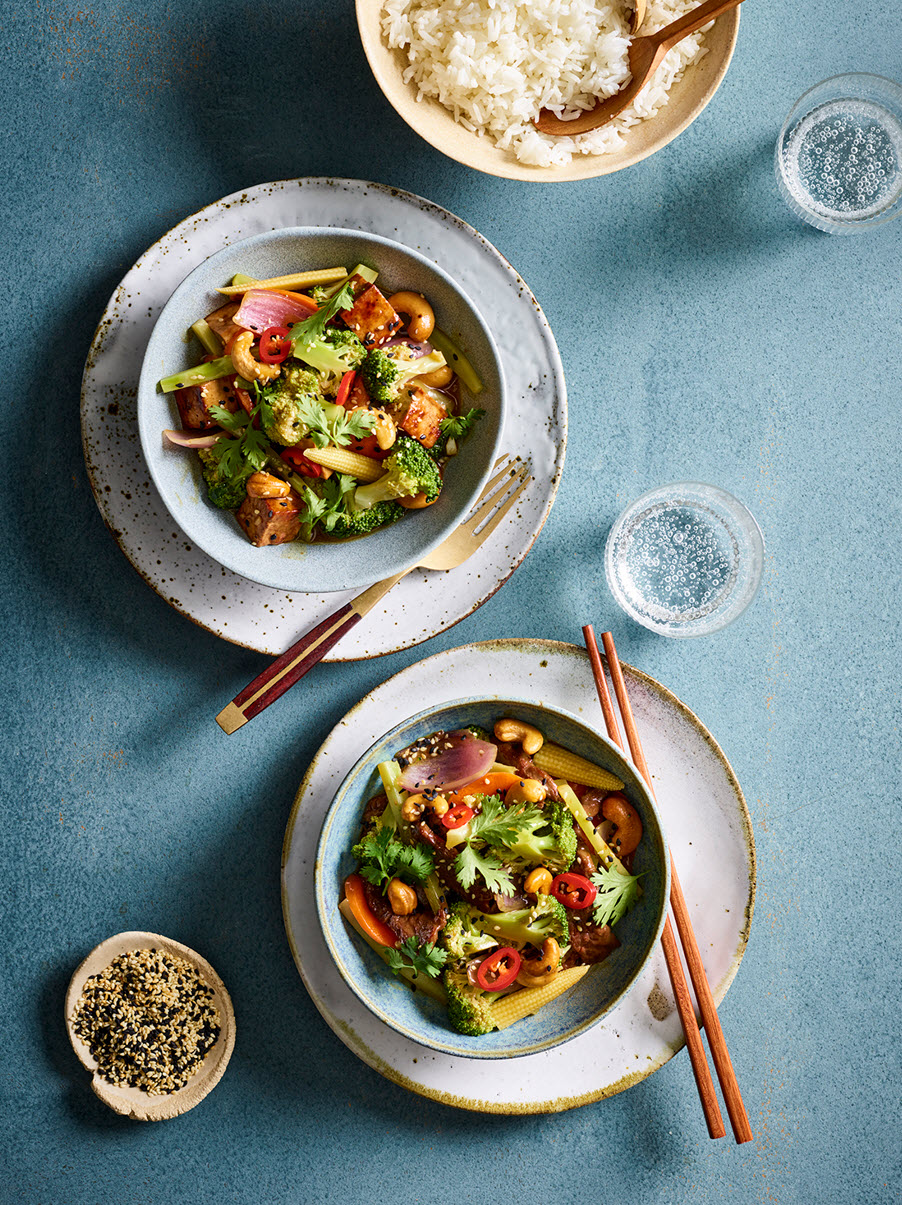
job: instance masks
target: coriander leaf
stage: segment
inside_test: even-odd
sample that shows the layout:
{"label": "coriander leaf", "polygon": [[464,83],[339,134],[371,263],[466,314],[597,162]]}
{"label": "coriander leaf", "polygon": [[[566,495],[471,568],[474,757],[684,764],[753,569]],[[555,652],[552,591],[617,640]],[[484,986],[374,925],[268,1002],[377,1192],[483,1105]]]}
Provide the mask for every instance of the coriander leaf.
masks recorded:
{"label": "coriander leaf", "polygon": [[220,426],[229,431],[240,434],[246,426],[249,418],[244,411],[232,412],[219,405],[210,405],[209,413]]}
{"label": "coriander leaf", "polygon": [[475,849],[468,841],[457,856],[454,863],[455,874],[462,887],[466,889],[474,884],[477,873],[481,876],[490,891],[505,895],[514,894],[515,886],[512,879],[497,857],[490,853],[483,854]]}
{"label": "coriander leaf", "polygon": [[460,441],[466,438],[470,433],[475,423],[485,415],[485,410],[474,408],[464,415],[451,416],[441,421],[441,434],[449,438],[454,438]]}
{"label": "coriander leaf", "polygon": [[220,406],[210,406],[210,414],[222,427],[232,433],[236,438],[218,440],[211,451],[218,464],[220,474],[233,479],[265,467],[271,448],[263,432],[252,424],[266,400],[261,399],[250,415],[243,411],[231,412]]}
{"label": "coriander leaf", "polygon": [[350,309],[354,303],[354,293],[350,277],[335,294],[320,308],[308,318],[292,325],[290,337],[295,355],[306,344],[315,342],[323,336],[327,324],[341,309]]}
{"label": "coriander leaf", "polygon": [[343,411],[328,422],[328,429],[332,442],[338,446],[346,446],[355,438],[360,438],[372,432],[377,422],[377,415],[363,408],[347,411]]}
{"label": "coriander leaf", "polygon": [[352,853],[362,865],[360,874],[375,886],[386,885],[395,877],[410,882],[422,882],[434,871],[434,863],[431,855],[425,848],[407,846],[400,841],[390,827],[384,827],[374,834],[369,834],[353,848]]}
{"label": "coriander leaf", "polygon": [[406,874],[420,882],[424,882],[434,871],[434,861],[431,854],[421,846],[404,846],[402,858],[399,865],[399,874]]}
{"label": "coriander leaf", "polygon": [[593,919],[596,924],[613,926],[633,907],[638,900],[640,892],[639,883],[639,876],[625,875],[613,866],[601,869],[590,877],[592,882],[599,890],[593,905]]}
{"label": "coriander leaf", "polygon": [[469,822],[468,840],[477,839],[491,845],[514,845],[524,831],[530,831],[540,819],[540,810],[533,805],[524,802],[505,807],[499,796],[478,796],[482,807]]}
{"label": "coriander leaf", "polygon": [[386,947],[384,951],[385,961],[396,974],[405,969],[412,971],[414,979],[420,973],[432,978],[438,977],[448,957],[447,952],[433,944],[420,942],[411,935],[397,948]]}

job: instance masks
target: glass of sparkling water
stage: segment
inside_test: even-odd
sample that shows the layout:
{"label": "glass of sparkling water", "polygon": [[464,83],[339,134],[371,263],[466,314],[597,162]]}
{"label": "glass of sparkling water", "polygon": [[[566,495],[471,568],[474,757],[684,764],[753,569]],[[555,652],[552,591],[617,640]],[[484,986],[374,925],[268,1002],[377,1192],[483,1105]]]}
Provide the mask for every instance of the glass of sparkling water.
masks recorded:
{"label": "glass of sparkling water", "polygon": [[892,80],[864,73],[851,73],[830,78],[807,91],[792,108],[780,132],[776,149],[776,176],[783,196],[796,215],[824,232],[844,234],[861,232],[882,224],[902,212],[902,88]]}
{"label": "glass of sparkling water", "polygon": [[683,482],[659,487],[642,495],[619,516],[608,535],[605,551],[605,570],[608,584],[618,604],[637,622],[660,634],[680,638],[703,636],[727,626],[745,610],[756,594],[763,570],[764,541],[759,526],[747,508],[729,493],[715,486],[696,482]]}

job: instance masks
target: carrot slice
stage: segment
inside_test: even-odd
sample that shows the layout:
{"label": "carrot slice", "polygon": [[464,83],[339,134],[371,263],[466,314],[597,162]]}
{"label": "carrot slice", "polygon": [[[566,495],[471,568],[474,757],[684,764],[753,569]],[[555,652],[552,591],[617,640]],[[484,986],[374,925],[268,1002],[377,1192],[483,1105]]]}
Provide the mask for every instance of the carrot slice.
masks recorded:
{"label": "carrot slice", "polygon": [[485,795],[489,796],[503,792],[522,781],[516,774],[505,771],[493,771],[445,796],[452,807],[457,804],[466,802],[466,798],[475,795]]}
{"label": "carrot slice", "polygon": [[367,903],[363,880],[359,874],[352,874],[345,880],[344,889],[347,901],[358,924],[365,933],[380,945],[393,947],[397,945],[397,937],[392,930],[375,916]]}

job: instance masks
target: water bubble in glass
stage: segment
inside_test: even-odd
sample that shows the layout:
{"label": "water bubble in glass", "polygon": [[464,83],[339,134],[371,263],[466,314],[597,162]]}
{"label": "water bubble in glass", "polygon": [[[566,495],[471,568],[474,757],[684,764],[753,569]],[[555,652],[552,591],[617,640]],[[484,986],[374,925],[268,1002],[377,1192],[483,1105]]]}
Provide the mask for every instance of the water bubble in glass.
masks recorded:
{"label": "water bubble in glass", "polygon": [[759,585],[763,564],[763,540],[759,527],[748,510],[729,493],[707,484],[688,482],[660,487],[641,496],[617,519],[610,532],[605,548],[605,569],[609,586],[619,605],[639,623],[667,636],[684,637],[704,635],[726,626],[749,605]]}
{"label": "water bubble in glass", "polygon": [[902,212],[902,88],[891,80],[859,72],[830,78],[806,92],[794,106],[780,132],[776,154],[777,179],[785,199],[796,214],[819,229],[832,233],[852,233],[873,228]]}

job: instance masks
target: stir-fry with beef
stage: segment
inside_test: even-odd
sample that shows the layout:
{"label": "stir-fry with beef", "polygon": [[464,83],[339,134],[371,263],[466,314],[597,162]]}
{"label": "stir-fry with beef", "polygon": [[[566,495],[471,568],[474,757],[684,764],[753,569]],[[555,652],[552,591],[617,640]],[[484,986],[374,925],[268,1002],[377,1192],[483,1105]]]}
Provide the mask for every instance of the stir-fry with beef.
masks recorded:
{"label": "stir-fry with beef", "polygon": [[553,1000],[619,947],[613,928],[642,896],[638,878],[631,873],[633,856],[643,836],[640,816],[623,792],[624,784],[603,768],[546,741],[539,729],[517,718],[499,718],[491,734],[478,728],[428,734],[378,766],[383,791],[367,801],[360,838],[352,851],[359,868],[345,880],[341,911],[351,925],[412,986],[446,1002],[452,1028],[475,1037],[511,1024]]}

